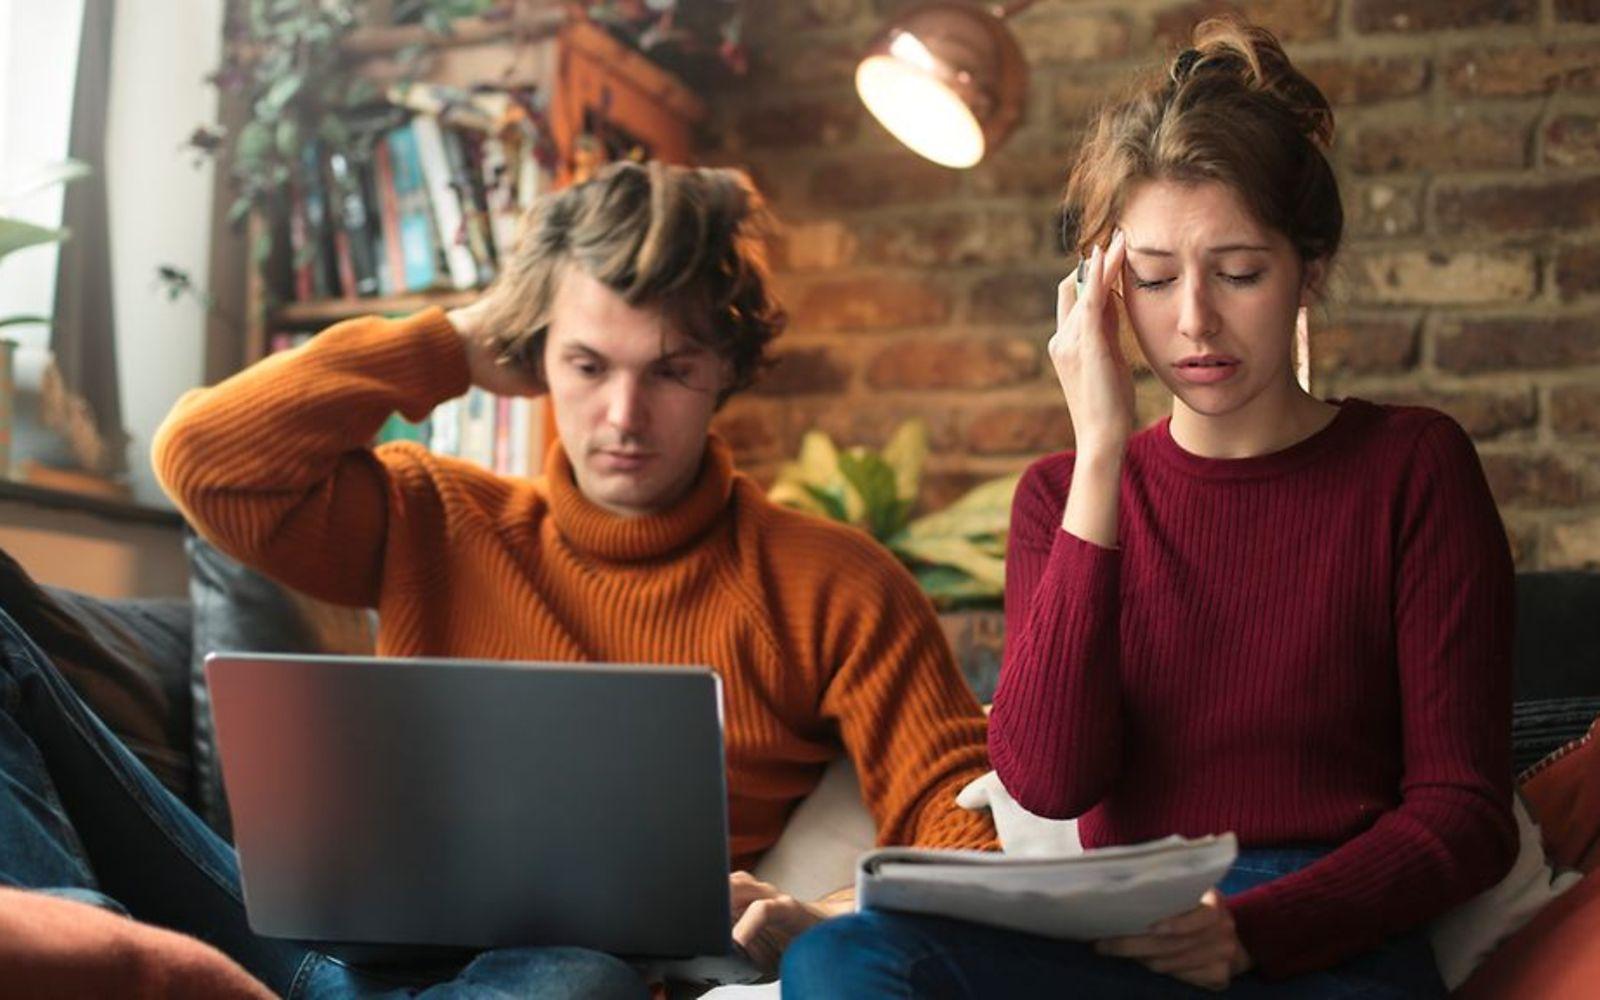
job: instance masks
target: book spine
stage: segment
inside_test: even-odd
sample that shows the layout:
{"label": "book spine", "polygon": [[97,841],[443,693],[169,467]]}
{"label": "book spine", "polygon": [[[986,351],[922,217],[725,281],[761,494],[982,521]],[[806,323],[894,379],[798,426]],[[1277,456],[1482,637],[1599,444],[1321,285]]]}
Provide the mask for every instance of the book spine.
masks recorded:
{"label": "book spine", "polygon": [[322,178],[320,146],[315,141],[306,145],[302,151],[300,175],[305,213],[307,239],[312,248],[307,254],[312,271],[312,297],[322,298],[337,294],[339,290],[337,276],[333,269],[334,261],[328,250],[330,236],[328,222],[328,211]]}
{"label": "book spine", "polygon": [[379,274],[383,277],[384,294],[393,294],[409,290],[407,284],[405,253],[402,244],[399,201],[396,189],[391,150],[387,141],[379,141],[374,148],[373,185],[376,193],[384,252]]}
{"label": "book spine", "polygon": [[532,476],[537,465],[533,453],[533,442],[534,420],[540,416],[534,399],[524,396],[511,398],[510,413],[509,467],[506,474],[517,477],[527,478]]}
{"label": "book spine", "polygon": [[423,175],[415,134],[409,123],[393,129],[384,140],[389,149],[399,220],[401,250],[405,269],[404,290],[419,291],[431,288],[439,281],[440,275],[436,264],[438,253],[431,206]]}
{"label": "book spine", "polygon": [[460,457],[477,463],[485,468],[492,469],[494,461],[494,423],[495,409],[493,397],[483,389],[475,387],[469,390],[464,403],[465,413],[462,423],[462,436]]}
{"label": "book spine", "polygon": [[451,128],[443,133],[447,158],[451,174],[451,186],[457,194],[463,210],[463,231],[475,265],[476,284],[483,286],[493,280],[496,268],[496,261],[491,242],[486,204],[480,180],[481,175],[474,164],[478,158],[474,152],[476,139]]}
{"label": "book spine", "polygon": [[461,429],[463,418],[463,399],[458,397],[439,404],[432,413],[430,422],[431,432],[429,443],[430,449],[438,454],[454,457],[461,455]]}
{"label": "book spine", "polygon": [[493,471],[501,475],[510,475],[512,463],[511,437],[512,427],[512,397],[496,396],[495,401],[494,432],[494,456]]}
{"label": "book spine", "polygon": [[418,151],[422,174],[432,205],[435,220],[443,247],[451,283],[456,289],[469,289],[475,286],[478,277],[476,264],[465,240],[463,206],[451,183],[451,173],[443,136],[438,120],[430,115],[417,115],[411,124]]}
{"label": "book spine", "polygon": [[341,278],[347,293],[365,297],[376,295],[379,290],[365,198],[361,181],[356,168],[343,153],[335,152],[328,157],[338,220],[338,249]]}

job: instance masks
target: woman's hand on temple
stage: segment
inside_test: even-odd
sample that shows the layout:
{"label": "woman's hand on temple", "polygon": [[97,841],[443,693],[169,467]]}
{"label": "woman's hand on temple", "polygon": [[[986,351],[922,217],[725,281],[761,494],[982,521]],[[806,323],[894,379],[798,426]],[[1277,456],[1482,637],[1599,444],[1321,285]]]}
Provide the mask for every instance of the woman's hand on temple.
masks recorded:
{"label": "woman's hand on temple", "polygon": [[1047,349],[1069,408],[1079,455],[1103,449],[1120,453],[1132,432],[1134,421],[1134,400],[1131,374],[1118,344],[1118,315],[1112,287],[1120,277],[1126,255],[1125,238],[1119,229],[1105,251],[1097,245],[1084,265],[1087,279],[1080,297],[1074,276],[1067,277],[1058,287],[1057,327]]}

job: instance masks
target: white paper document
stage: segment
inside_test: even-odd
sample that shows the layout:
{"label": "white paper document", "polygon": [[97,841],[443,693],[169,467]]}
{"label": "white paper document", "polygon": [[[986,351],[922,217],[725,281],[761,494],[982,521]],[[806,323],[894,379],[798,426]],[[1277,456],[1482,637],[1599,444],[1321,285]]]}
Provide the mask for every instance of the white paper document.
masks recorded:
{"label": "white paper document", "polygon": [[857,906],[944,916],[1061,939],[1087,940],[1145,932],[1153,922],[1194,908],[1204,893],[1218,883],[1237,857],[1237,838],[1231,833],[1192,839],[1175,836],[1142,844],[1098,849],[1062,858],[1015,857],[991,852],[887,848],[865,853],[857,864]]}

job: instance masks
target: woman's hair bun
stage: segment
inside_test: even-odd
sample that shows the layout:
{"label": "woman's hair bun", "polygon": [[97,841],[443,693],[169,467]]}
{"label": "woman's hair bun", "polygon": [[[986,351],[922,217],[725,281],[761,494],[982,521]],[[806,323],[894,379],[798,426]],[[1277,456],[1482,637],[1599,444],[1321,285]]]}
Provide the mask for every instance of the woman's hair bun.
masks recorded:
{"label": "woman's hair bun", "polygon": [[1230,82],[1265,95],[1276,101],[1298,124],[1303,135],[1324,149],[1330,148],[1333,135],[1333,114],[1327,99],[1311,81],[1294,68],[1279,42],[1268,30],[1233,16],[1219,16],[1200,22],[1193,31],[1193,46],[1180,52],[1171,65],[1169,76],[1176,88],[1224,86]]}

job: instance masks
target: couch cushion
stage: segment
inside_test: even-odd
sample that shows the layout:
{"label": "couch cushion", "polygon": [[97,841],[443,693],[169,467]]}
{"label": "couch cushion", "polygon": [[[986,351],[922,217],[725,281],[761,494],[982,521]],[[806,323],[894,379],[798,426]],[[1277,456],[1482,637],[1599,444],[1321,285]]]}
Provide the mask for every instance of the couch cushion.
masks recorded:
{"label": "couch cushion", "polygon": [[1552,859],[1563,865],[1592,873],[1600,866],[1600,717],[1596,717],[1586,735],[1554,753],[1534,767],[1523,780],[1522,790],[1544,831],[1546,847]]}
{"label": "couch cushion", "polygon": [[1542,1000],[1589,1000],[1595,996],[1600,977],[1600,873],[1592,873],[1544,909],[1482,964],[1455,996],[1464,1000],[1503,1000],[1507,998],[1538,998]]}
{"label": "couch cushion", "polygon": [[[167,601],[111,602],[39,586],[13,558],[0,551],[0,604],[47,656],[89,706],[172,793],[189,801],[194,791],[188,752],[192,725],[186,684],[187,620],[181,603]],[[173,673],[174,662],[182,665],[178,674]]]}
{"label": "couch cushion", "polygon": [[370,610],[340,607],[306,597],[241,564],[192,531],[185,540],[189,560],[193,634],[190,670],[196,810],[222,837],[232,840],[231,822],[215,747],[213,720],[203,669],[204,657],[213,652],[260,652],[370,654],[375,647],[376,617]]}

